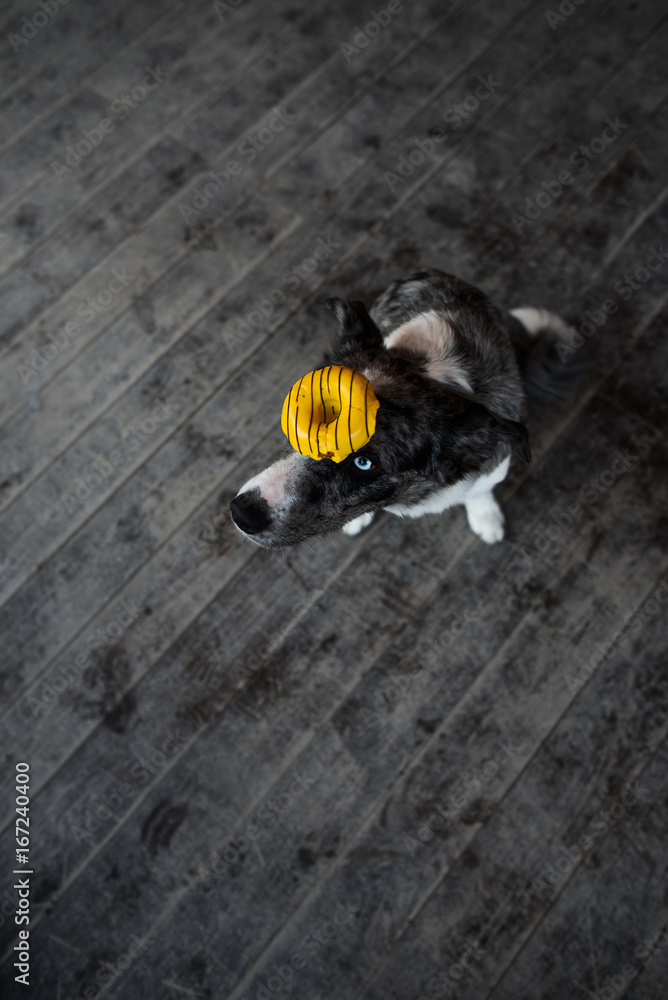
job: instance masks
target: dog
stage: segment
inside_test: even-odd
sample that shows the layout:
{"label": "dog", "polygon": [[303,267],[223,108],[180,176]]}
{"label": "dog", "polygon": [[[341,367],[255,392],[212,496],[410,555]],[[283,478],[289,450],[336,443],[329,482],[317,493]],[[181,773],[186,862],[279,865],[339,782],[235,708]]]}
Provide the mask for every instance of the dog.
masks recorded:
{"label": "dog", "polygon": [[368,311],[361,302],[332,298],[322,303],[335,317],[337,329],[324,363],[348,367],[369,380],[379,404],[375,431],[367,444],[341,461],[319,460],[293,451],[244,484],[229,506],[235,527],[253,543],[266,548],[284,548],[338,529],[353,537],[368,526],[380,509],[410,519],[438,513],[463,503],[471,529],[486,543],[500,542],[504,535],[504,516],[491,491],[506,477],[513,455],[528,463],[531,457],[526,423],[527,402],[520,370],[521,358],[531,354],[533,339],[547,330],[554,341],[568,332],[565,323],[553,313],[528,307],[503,312],[480,290],[452,275],[431,268],[394,281]]}

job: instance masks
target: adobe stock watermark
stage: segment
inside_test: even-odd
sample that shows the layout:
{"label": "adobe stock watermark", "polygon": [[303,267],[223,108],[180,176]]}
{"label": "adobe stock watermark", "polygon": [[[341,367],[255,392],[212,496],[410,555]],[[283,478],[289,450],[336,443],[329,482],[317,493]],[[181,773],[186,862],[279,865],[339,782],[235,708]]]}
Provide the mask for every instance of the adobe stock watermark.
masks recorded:
{"label": "adobe stock watermark", "polygon": [[609,640],[602,643],[594,642],[594,652],[587,657],[579,657],[577,662],[578,668],[575,673],[566,673],[565,681],[571,693],[577,692],[593,675],[600,666],[612,656],[629,641],[630,636],[639,632],[662,610],[662,606],[668,604],[668,582],[662,581],[652,596],[645,601],[640,609],[629,613],[625,618],[622,628]]}
{"label": "adobe stock watermark", "polygon": [[259,633],[262,640],[255,648],[246,651],[244,658],[236,660],[232,667],[239,688],[246,684],[253,674],[270,661],[297,621],[301,624],[315,613],[322,614],[331,595],[328,591],[322,589],[313,595],[303,599],[302,604],[295,607],[291,620],[286,623],[282,630],[270,635],[263,630]]}
{"label": "adobe stock watermark", "polygon": [[554,861],[544,865],[537,876],[531,880],[531,890],[540,898],[544,892],[557,885],[570,873],[574,865],[580,861],[592,848],[597,841],[613,826],[628,817],[630,808],[638,804],[647,791],[636,784],[627,783],[620,797],[608,810],[602,809],[598,811],[588,825],[587,832],[583,833],[573,845],[563,848],[563,852]]}
{"label": "adobe stock watermark", "polygon": [[119,612],[116,618],[88,634],[83,641],[88,648],[77,654],[71,663],[61,664],[51,681],[40,681],[39,691],[36,695],[28,694],[25,699],[34,717],[38,717],[42,713],[46,714],[56,702],[59,695],[72,683],[78,681],[90,664],[91,651],[113,645],[126,630],[144,611],[133,598],[119,604]]}
{"label": "adobe stock watermark", "polygon": [[[619,303],[613,298],[608,298],[597,308],[585,311],[586,320],[576,329],[571,327],[567,343],[557,342],[556,349],[560,360],[564,362],[605,325],[609,317],[618,311]],[[656,273],[662,269],[668,259],[668,253],[663,249],[663,244],[659,244],[658,248],[650,247],[646,259],[632,271],[626,273],[614,282],[613,289],[621,301],[629,301],[638,290],[652,279]]]}
{"label": "adobe stock watermark", "polygon": [[[392,192],[412,175],[419,166],[435,153],[439,145],[446,141],[448,137],[447,129],[437,126],[430,130],[429,137],[425,139],[413,138],[415,149],[397,159],[394,171],[384,171],[384,179]],[[459,129],[497,89],[502,86],[502,82],[495,80],[492,73],[487,76],[477,75],[478,86],[461,101],[448,107],[443,113],[443,120],[449,124],[453,130]]]}
{"label": "adobe stock watermark", "polygon": [[545,15],[549,25],[553,31],[569,17],[574,13],[577,8],[583,4],[586,0],[562,0],[556,11],[550,10],[545,10]]}
{"label": "adobe stock watermark", "polygon": [[95,834],[111,820],[117,821],[129,801],[133,799],[139,790],[191,741],[203,724],[208,720],[195,710],[190,712],[185,722],[170,729],[160,741],[157,747],[143,756],[136,753],[137,762],[127,769],[127,775],[122,775],[122,780],[115,779],[113,785],[104,788],[103,792],[94,792],[84,804],[77,815],[68,817],[70,828],[78,845],[86,841],[92,841]]}
{"label": "adobe stock watermark", "polygon": [[[84,507],[89,499],[108,481],[113,478],[118,470],[128,459],[143,448],[150,436],[154,434],[160,424],[175,417],[179,413],[180,405],[159,401],[153,408],[150,414],[124,432],[121,448],[112,450],[106,457],[100,457],[91,462],[87,470],[72,483],[68,490],[60,495],[60,502],[68,515],[72,516]],[[48,513],[46,517],[38,515],[37,522],[43,524],[48,520]]]}
{"label": "adobe stock watermark", "polygon": [[491,781],[497,776],[505,764],[517,754],[522,752],[524,744],[515,745],[512,738],[501,738],[496,741],[496,749],[492,757],[484,761],[480,766],[471,769],[457,782],[461,787],[442,802],[435,805],[430,816],[416,831],[416,837],[412,837],[407,834],[403,835],[404,845],[412,857],[434,838],[435,834],[444,831],[447,825],[457,821],[466,805]]}
{"label": "adobe stock watermark", "polygon": [[634,948],[633,956],[637,961],[628,963],[614,975],[607,974],[604,978],[601,987],[597,987],[596,993],[590,989],[585,1000],[612,1000],[627,989],[630,982],[639,974],[655,953],[665,948],[668,943],[668,930],[664,927],[651,937],[647,938]]}
{"label": "adobe stock watermark", "polygon": [[[104,141],[105,137],[115,131],[116,125],[111,117],[105,116],[98,121],[97,125],[90,129],[82,129],[81,134],[82,138],[66,147],[63,156],[63,160],[53,160],[49,166],[58,180],[62,181],[64,177],[70,174]],[[125,91],[110,103],[109,113],[121,122],[146,99],[148,94],[167,79],[169,74],[161,71],[159,66],[154,67],[146,66],[147,71],[141,83],[134,86],[131,91]]]}
{"label": "adobe stock watermark", "polygon": [[[182,218],[189,224],[195,222],[213,199],[217,198],[230,183],[232,177],[240,175],[244,167],[238,160],[232,159],[227,162],[224,168],[209,171],[207,178],[202,184],[194,189],[195,193],[189,203],[180,202],[179,209]],[[300,118],[298,113],[289,112],[285,104],[278,108],[274,108],[261,128],[245,137],[237,146],[237,152],[249,164],[272,143],[276,135],[285,130],[286,126]]]}
{"label": "adobe stock watermark", "polygon": [[[557,178],[540,182],[543,190],[537,192],[533,198],[526,198],[523,213],[512,213],[510,219],[519,234],[526,225],[532,225],[563,193],[565,189],[574,183],[576,177],[568,168],[560,171]],[[588,146],[582,145],[570,155],[569,162],[578,167],[578,172],[583,172],[589,169],[591,165],[619,136],[629,125],[620,121],[619,116],[613,120],[609,118],[604,119],[605,126],[600,135],[591,140]]]}
{"label": "adobe stock watermark", "polygon": [[444,653],[476,622],[480,620],[480,615],[467,610],[462,614],[454,615],[449,624],[435,639],[423,641],[417,650],[416,659],[405,672],[391,674],[376,691],[371,705],[361,705],[357,712],[365,728],[382,720],[383,716],[389,713],[397,702],[411,690],[414,680],[425,666],[433,666],[442,659]]}
{"label": "adobe stock watermark", "polygon": [[[370,43],[380,34],[382,29],[388,26],[394,17],[402,13],[404,9],[401,0],[389,0],[388,5],[379,11],[369,10],[369,20],[362,27],[356,26],[352,36],[351,43],[341,43],[340,48],[348,64],[358,55],[367,48]],[[413,0],[407,0],[409,4]]]}
{"label": "adobe stock watermark", "polygon": [[486,953],[486,949],[482,948],[478,943],[467,943],[457,961],[453,963],[445,970],[440,970],[429,979],[425,987],[425,994],[421,995],[417,1000],[432,1000],[453,994],[461,985],[462,980],[470,973],[471,962],[479,962]]}
{"label": "adobe stock watermark", "polygon": [[66,322],[62,330],[56,333],[49,333],[48,337],[51,343],[43,347],[41,351],[35,349],[31,352],[29,362],[16,364],[23,385],[27,385],[32,377],[37,377],[45,371],[56,357],[68,349],[71,341],[78,337],[84,324],[92,322],[96,317],[106,311],[119,293],[136,280],[135,276],[127,276],[126,267],[112,269],[112,276],[107,285],[93,296],[89,297],[77,307],[76,314],[82,321],[81,325],[73,321]]}
{"label": "adobe stock watermark", "polygon": [[591,507],[599,503],[621,476],[625,474],[640,457],[626,449],[622,451],[615,451],[612,461],[606,469],[589,478],[580,488],[578,492],[579,499],[573,501],[563,508],[551,510],[548,516],[548,523],[532,531],[533,539],[517,547],[511,560],[518,558],[523,560],[523,568],[530,569],[533,565],[533,560],[548,553],[556,543],[563,539],[584,516],[587,506]]}
{"label": "adobe stock watermark", "polygon": [[[237,315],[227,322],[222,338],[230,351],[234,350],[252,335],[256,330],[261,329],[279,306],[287,302],[287,293],[281,288],[276,286],[259,299],[254,302],[251,309],[242,316]],[[331,232],[325,237],[318,237],[309,256],[283,273],[280,282],[293,291],[334,254],[335,250],[341,247],[341,242],[334,239]]]}
{"label": "adobe stock watermark", "polygon": [[125,952],[119,956],[112,962],[105,961],[98,969],[95,976],[96,984],[90,984],[79,994],[75,998],[70,994],[63,1000],[98,1000],[108,989],[114,985],[131,966],[135,962],[143,956],[153,942],[148,934],[140,937],[132,933],[130,939],[131,943]]}
{"label": "adobe stock watermark", "polygon": [[321,948],[327,946],[337,935],[341,927],[347,924],[360,913],[360,909],[349,900],[344,903],[340,901],[325,921],[314,923],[310,932],[303,937],[300,943],[301,950],[295,950],[282,966],[275,964],[264,982],[257,980],[255,986],[255,992],[245,994],[239,1000],[272,1000],[280,995],[285,997],[287,985],[295,978],[295,972],[303,969],[314,955],[318,954]]}
{"label": "adobe stock watermark", "polygon": [[[215,854],[207,867],[200,867],[197,878],[205,887],[209,887],[229,872],[231,866],[243,860],[253,844],[262,839],[265,833],[281,821],[297,800],[317,782],[317,777],[310,776],[303,770],[294,772],[289,783],[282,790],[266,800],[255,816],[253,821],[246,826],[242,832],[230,838],[224,848]],[[256,869],[249,865],[244,870],[251,875]]]}
{"label": "adobe stock watermark", "polygon": [[11,32],[6,36],[13,50],[17,53],[35,37],[40,29],[49,23],[57,14],[62,7],[68,4],[71,0],[38,0],[37,6],[40,8],[29,18],[25,15],[22,20],[22,26],[19,34]]}

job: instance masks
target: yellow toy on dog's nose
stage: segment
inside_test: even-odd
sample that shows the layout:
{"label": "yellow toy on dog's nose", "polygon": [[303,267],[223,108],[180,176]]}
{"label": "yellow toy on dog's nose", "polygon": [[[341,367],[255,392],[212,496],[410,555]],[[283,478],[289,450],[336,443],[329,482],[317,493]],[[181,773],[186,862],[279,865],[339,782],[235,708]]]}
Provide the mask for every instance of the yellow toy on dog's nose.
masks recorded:
{"label": "yellow toy on dog's nose", "polygon": [[329,366],[307,374],[294,385],[285,400],[282,413],[281,425],[293,448],[303,454],[318,460],[326,458],[339,462],[366,444],[375,432],[377,411],[380,405],[367,378],[360,373],[343,366]]}

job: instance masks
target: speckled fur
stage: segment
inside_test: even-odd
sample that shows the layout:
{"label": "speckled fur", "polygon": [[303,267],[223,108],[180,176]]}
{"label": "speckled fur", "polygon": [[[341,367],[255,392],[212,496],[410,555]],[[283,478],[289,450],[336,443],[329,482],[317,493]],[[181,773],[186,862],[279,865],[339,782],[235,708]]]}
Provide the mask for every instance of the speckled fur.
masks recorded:
{"label": "speckled fur", "polygon": [[[530,460],[525,420],[525,398],[509,333],[516,320],[496,307],[480,290],[437,270],[427,270],[393,282],[368,311],[362,303],[331,299],[324,304],[334,315],[339,326],[324,363],[344,365],[367,374],[380,401],[375,434],[359,453],[372,461],[375,469],[365,473],[354,467],[355,454],[338,464],[328,460],[318,461],[292,453],[288,471],[281,465],[282,496],[276,503],[274,466],[248,483],[232,503],[232,518],[251,540],[264,547],[277,548],[293,545],[307,538],[340,528],[365,514],[394,506],[404,517],[406,509],[438,506],[438,496],[460,495],[462,482],[468,487],[494,471],[514,452]],[[429,356],[407,346],[386,347],[384,339],[398,327],[428,311],[450,324],[448,358],[464,374],[472,392],[465,391],[460,380],[431,377]],[[263,495],[263,475],[272,484],[270,505]]]}

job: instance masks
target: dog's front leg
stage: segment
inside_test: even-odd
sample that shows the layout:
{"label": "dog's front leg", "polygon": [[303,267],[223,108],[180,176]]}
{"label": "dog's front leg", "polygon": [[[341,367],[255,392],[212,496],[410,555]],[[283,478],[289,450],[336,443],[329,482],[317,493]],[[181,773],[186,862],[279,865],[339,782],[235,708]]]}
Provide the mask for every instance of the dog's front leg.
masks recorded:
{"label": "dog's front leg", "polygon": [[475,533],[484,541],[491,544],[502,540],[504,536],[504,516],[491,491],[470,498],[465,501],[466,512],[470,526]]}
{"label": "dog's front leg", "polygon": [[360,533],[364,529],[370,525],[375,515],[371,512],[360,515],[342,527],[342,531],[349,536],[354,536]]}

